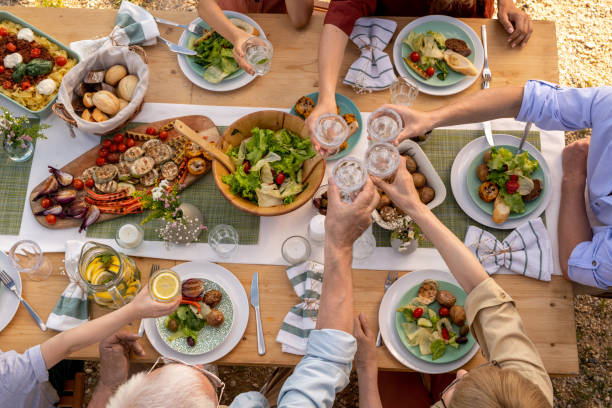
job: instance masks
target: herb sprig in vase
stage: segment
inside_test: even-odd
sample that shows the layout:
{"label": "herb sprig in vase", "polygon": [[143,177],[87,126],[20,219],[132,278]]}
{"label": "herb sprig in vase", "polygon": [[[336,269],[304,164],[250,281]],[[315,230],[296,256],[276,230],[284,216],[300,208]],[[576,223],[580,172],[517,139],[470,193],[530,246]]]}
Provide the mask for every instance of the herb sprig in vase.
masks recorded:
{"label": "herb sprig in vase", "polygon": [[32,157],[34,150],[34,144],[37,139],[46,139],[46,136],[41,132],[51,126],[45,124],[33,124],[27,116],[16,117],[4,107],[0,106],[0,134],[3,140],[3,147],[10,159],[16,162],[23,162],[28,160]]}

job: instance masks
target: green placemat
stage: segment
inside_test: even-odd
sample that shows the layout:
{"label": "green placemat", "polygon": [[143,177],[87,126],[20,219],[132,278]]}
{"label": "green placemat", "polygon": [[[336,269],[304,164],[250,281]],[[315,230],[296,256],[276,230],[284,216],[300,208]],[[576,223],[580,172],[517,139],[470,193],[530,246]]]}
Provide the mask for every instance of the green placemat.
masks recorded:
{"label": "green placemat", "polygon": [[[451,168],[456,155],[466,144],[482,135],[482,130],[468,130],[438,129],[433,131],[427,142],[421,146],[444,183],[447,191],[446,200],[432,211],[453,233],[463,241],[466,232],[469,225],[474,225],[492,233],[499,240],[505,238],[510,231],[496,229],[485,226],[468,217],[459,206],[453,197],[450,181]],[[390,231],[384,230],[375,224],[373,230],[378,246],[390,246]],[[531,131],[528,136],[527,140],[540,151],[540,135],[538,131]],[[509,131],[499,130],[495,133],[511,134],[518,137],[522,137],[522,131]],[[432,248],[433,244],[426,240],[418,245],[422,247]]]}
{"label": "green placemat", "polygon": [[[179,194],[181,202],[193,204],[202,211],[204,218],[204,224],[210,229],[219,224],[230,224],[238,231],[240,244],[249,245],[254,245],[258,243],[260,219],[256,216],[242,212],[229,203],[216,186],[212,173],[210,172]],[[87,238],[106,238],[113,239],[118,228],[126,222],[140,223],[146,216],[147,212],[144,213],[126,216],[93,225],[87,228]],[[156,231],[161,225],[162,221],[154,220],[143,226],[145,233],[145,240],[154,241],[161,241]],[[208,238],[207,231],[203,231],[198,242],[206,243]],[[220,134],[224,131],[226,127],[218,127]],[[131,127],[138,126],[133,123]]]}

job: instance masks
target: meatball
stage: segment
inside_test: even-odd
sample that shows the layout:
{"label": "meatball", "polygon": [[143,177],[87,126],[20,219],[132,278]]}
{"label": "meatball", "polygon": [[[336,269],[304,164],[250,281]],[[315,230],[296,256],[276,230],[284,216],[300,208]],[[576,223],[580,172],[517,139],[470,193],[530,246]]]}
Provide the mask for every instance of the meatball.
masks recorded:
{"label": "meatball", "polygon": [[204,283],[198,279],[193,278],[185,281],[182,285],[182,295],[188,297],[193,298],[197,298],[203,293],[204,289]]}
{"label": "meatball", "polygon": [[436,296],[436,300],[440,305],[445,307],[450,308],[455,304],[456,300],[455,296],[450,292],[446,290],[439,290]]}
{"label": "meatball", "polygon": [[487,181],[487,177],[489,174],[489,169],[487,164],[483,163],[478,166],[477,171],[477,176],[480,181],[483,182]]}
{"label": "meatball", "polygon": [[483,158],[484,163],[488,163],[490,161],[492,153],[491,150],[488,150],[484,153]]}
{"label": "meatball", "polygon": [[213,309],[206,317],[207,323],[212,327],[218,327],[223,324],[224,320],[224,316],[222,312],[221,311],[217,309]]}
{"label": "meatball", "polygon": [[414,159],[410,156],[404,156],[406,160],[406,166],[407,170],[411,173],[415,173],[417,170],[417,165]]}
{"label": "meatball", "polygon": [[214,309],[221,301],[223,296],[221,292],[217,290],[211,290],[207,292],[204,295],[203,301],[212,308]]}
{"label": "meatball", "polygon": [[465,311],[463,307],[459,305],[453,305],[450,309],[450,315],[452,322],[458,326],[462,326],[465,324],[466,320],[466,315]]}
{"label": "meatball", "polygon": [[420,199],[424,204],[427,204],[432,201],[435,197],[435,191],[430,187],[426,186],[418,190]]}
{"label": "meatball", "polygon": [[169,318],[166,325],[169,331],[174,332],[176,332],[178,329],[178,322],[173,318]]}
{"label": "meatball", "polygon": [[426,179],[424,175],[420,173],[414,172],[416,173],[412,174],[413,180],[415,187],[415,188],[419,189],[425,186],[426,182]]}

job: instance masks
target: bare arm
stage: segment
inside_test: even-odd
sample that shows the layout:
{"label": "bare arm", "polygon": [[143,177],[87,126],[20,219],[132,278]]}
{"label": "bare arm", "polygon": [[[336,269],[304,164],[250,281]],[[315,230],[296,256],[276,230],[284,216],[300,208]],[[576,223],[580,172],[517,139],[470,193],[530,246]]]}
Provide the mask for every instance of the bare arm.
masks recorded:
{"label": "bare arm", "polygon": [[294,27],[299,29],[305,27],[308,23],[312,15],[314,6],[314,0],[285,0],[285,3],[289,17]]}
{"label": "bare arm", "polygon": [[354,335],[357,340],[358,346],[358,350],[355,356],[354,366],[357,372],[359,393],[359,407],[364,408],[382,408],[378,386],[377,350],[376,349],[376,335],[368,324],[364,314],[360,313],[354,320]]}

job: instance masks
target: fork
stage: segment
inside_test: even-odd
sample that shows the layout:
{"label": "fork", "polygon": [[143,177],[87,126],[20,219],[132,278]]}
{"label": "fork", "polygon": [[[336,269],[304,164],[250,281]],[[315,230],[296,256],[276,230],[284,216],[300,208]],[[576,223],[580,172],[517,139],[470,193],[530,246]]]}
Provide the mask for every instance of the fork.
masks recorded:
{"label": "fork", "polygon": [[[384,287],[384,291],[386,292],[389,288],[398,278],[398,272],[396,271],[389,271],[385,280]],[[380,329],[379,329],[377,337],[376,346],[379,347],[382,345],[382,338],[381,334]]]}
{"label": "fork", "polygon": [[[138,337],[143,337],[144,333],[144,319],[141,319],[140,325],[138,331]],[[160,266],[157,264],[153,264],[150,271],[149,278],[149,280],[151,276],[160,269]]]}
{"label": "fork", "polygon": [[36,322],[42,331],[48,330],[45,324],[38,315],[26,301],[22,297],[18,292],[15,285],[14,281],[4,270],[0,270],[0,279],[4,285],[6,287],[15,294],[26,308],[32,317]]}
{"label": "fork", "polygon": [[482,24],[481,29],[481,35],[483,44],[484,54],[484,67],[482,72],[483,80],[483,89],[489,89],[489,83],[492,79],[492,74],[490,69],[488,65],[488,56],[487,37],[486,26]]}
{"label": "fork", "polygon": [[189,26],[164,19],[158,17],[154,17],[154,20],[158,23],[182,28],[189,32],[191,34],[199,37],[203,35],[204,33],[204,28],[196,24],[192,24],[193,28],[192,30],[190,25]]}

